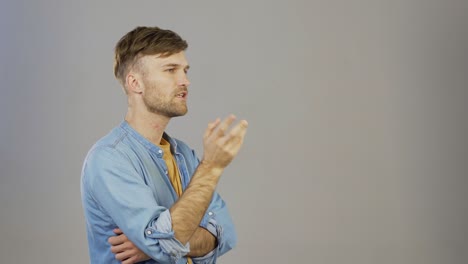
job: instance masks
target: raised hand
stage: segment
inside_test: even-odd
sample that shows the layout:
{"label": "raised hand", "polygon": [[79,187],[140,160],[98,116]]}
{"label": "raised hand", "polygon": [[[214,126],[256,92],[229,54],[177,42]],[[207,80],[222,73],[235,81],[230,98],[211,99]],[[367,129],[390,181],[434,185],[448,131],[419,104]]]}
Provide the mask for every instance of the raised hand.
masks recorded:
{"label": "raised hand", "polygon": [[192,177],[188,186],[177,202],[170,208],[170,212],[172,219],[172,225],[176,239],[183,244],[187,243],[198,227],[203,216],[208,208],[217,184],[224,169],[230,163],[240,150],[248,126],[247,121],[242,120],[236,125],[230,129],[229,128],[235,119],[235,115],[231,115],[222,121],[218,119],[208,125],[204,135],[204,154],[200,163]]}
{"label": "raised hand", "polygon": [[224,119],[222,122],[218,119],[208,125],[204,135],[204,154],[201,162],[216,169],[223,169],[230,163],[240,150],[247,130],[248,124],[246,120],[242,120],[228,131],[229,128],[236,118],[233,114]]}

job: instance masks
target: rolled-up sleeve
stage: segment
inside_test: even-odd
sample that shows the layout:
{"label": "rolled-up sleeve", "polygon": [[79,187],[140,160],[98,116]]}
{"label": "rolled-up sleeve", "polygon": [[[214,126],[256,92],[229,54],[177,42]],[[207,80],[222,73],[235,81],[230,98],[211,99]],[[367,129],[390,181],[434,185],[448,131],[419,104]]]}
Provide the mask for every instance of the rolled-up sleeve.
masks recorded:
{"label": "rolled-up sleeve", "polygon": [[[237,243],[237,237],[234,225],[226,204],[219,194],[215,192],[208,208],[200,223],[200,227],[207,229],[212,234],[216,237],[218,246],[215,249],[204,256],[195,258],[191,258],[195,264],[207,264],[216,263],[217,258],[224,254],[235,247]],[[191,153],[189,160],[190,167],[193,172],[195,171],[200,162],[195,152],[191,149]],[[178,145],[182,147],[186,147],[182,142],[178,141]]]}
{"label": "rolled-up sleeve", "polygon": [[[85,168],[86,177],[85,182],[93,198],[101,209],[101,211],[113,220],[115,224],[114,228],[118,226],[132,242],[154,260],[163,263],[174,263],[189,252],[189,244],[183,245],[175,238],[168,208],[158,205],[151,188],[146,185],[144,179],[136,172],[128,159],[117,150],[110,147],[98,147],[88,156]],[[112,230],[108,224],[101,229]],[[103,217],[99,215],[95,218]]]}
{"label": "rolled-up sleeve", "polygon": [[181,258],[191,251],[188,242],[185,246],[174,237],[174,232],[172,229],[172,223],[171,216],[169,210],[167,210],[162,213],[159,216],[145,231],[146,236],[151,238],[158,239],[161,247],[165,252],[171,255],[174,260]]}
{"label": "rolled-up sleeve", "polygon": [[206,229],[217,238],[218,246],[206,255],[201,257],[192,259],[195,264],[205,264],[216,263],[217,258],[236,246],[237,242],[237,238],[234,226],[226,205],[219,194],[215,192],[209,207],[202,220],[200,226]]}

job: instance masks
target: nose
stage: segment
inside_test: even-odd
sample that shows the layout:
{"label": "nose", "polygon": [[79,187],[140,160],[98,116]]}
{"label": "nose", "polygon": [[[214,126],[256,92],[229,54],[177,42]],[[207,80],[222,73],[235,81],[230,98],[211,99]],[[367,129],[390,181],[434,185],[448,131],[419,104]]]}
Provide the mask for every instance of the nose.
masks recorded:
{"label": "nose", "polygon": [[190,82],[186,73],[182,73],[179,80],[179,86],[181,86],[188,87],[190,84]]}

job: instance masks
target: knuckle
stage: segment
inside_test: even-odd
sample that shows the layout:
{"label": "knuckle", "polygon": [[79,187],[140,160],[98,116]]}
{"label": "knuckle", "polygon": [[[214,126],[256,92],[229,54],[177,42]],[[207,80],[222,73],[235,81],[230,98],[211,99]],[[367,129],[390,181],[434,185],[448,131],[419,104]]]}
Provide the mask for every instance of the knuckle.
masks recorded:
{"label": "knuckle", "polygon": [[231,159],[235,156],[235,152],[233,150],[229,150],[226,154],[229,159]]}
{"label": "knuckle", "polygon": [[239,135],[238,134],[237,131],[233,130],[231,130],[229,134],[231,137],[235,137]]}

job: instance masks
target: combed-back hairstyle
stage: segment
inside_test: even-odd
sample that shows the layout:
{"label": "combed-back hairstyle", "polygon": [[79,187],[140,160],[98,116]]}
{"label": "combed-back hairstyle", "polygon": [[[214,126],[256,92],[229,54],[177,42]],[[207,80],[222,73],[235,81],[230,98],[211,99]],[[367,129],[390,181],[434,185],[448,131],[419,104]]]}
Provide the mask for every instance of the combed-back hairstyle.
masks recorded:
{"label": "combed-back hairstyle", "polygon": [[181,38],[178,34],[170,30],[166,30],[156,27],[137,27],[122,37],[118,42],[115,48],[114,67],[114,75],[125,87],[125,78],[130,66],[134,64],[137,59],[145,55],[160,55],[164,57],[186,50],[188,46],[187,42]]}

